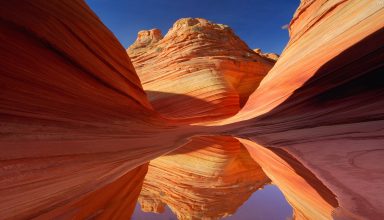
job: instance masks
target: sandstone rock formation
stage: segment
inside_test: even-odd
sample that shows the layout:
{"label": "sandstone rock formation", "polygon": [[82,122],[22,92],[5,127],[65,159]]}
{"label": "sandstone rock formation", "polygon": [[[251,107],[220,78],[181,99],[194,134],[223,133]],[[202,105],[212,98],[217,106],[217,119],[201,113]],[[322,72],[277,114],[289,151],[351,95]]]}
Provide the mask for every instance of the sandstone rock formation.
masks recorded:
{"label": "sandstone rock formation", "polygon": [[[141,86],[140,82],[124,49],[113,35],[101,22],[83,1],[52,1],[38,0],[29,2],[18,0],[0,2],[0,55],[1,59],[0,82],[1,87],[0,98],[0,209],[1,219],[28,219],[51,213],[55,215],[82,216],[105,215],[99,212],[118,209],[114,204],[119,198],[110,200],[111,192],[105,188],[117,181],[125,182],[134,175],[143,177],[146,171],[142,169],[130,175],[130,171],[151,159],[166,152],[182,143],[183,139],[177,134],[173,132],[173,128],[153,111]],[[88,201],[93,192],[102,190],[95,204],[86,202],[90,207],[81,205],[63,210],[64,205],[74,202]],[[135,188],[121,188],[128,192],[132,200],[138,196],[137,190],[140,186],[140,180],[136,179]],[[174,134],[164,135],[155,145],[148,137],[165,132]],[[105,206],[101,207],[101,201],[105,201]],[[123,203],[121,208],[128,208]]]}
{"label": "sandstone rock formation", "polygon": [[247,200],[251,194],[270,181],[256,162],[254,162],[245,148],[234,138],[225,136],[219,137],[208,137],[196,137],[188,144],[168,155],[160,157],[150,162],[149,169],[144,181],[143,188],[139,198],[140,203],[143,211],[160,213],[164,211],[164,206],[167,205],[177,216],[179,220],[218,219],[233,214],[241,204]]}
{"label": "sandstone rock formation", "polygon": [[127,49],[129,55],[154,108],[168,118],[177,119],[190,122],[200,122],[204,120],[220,119],[237,113],[275,62],[253,52],[242,40],[238,38],[228,26],[220,24],[216,24],[200,18],[184,18],[177,21],[163,39],[158,29],[139,32],[136,42]]}
{"label": "sandstone rock formation", "polygon": [[277,61],[279,57],[279,55],[275,53],[263,53],[261,49],[259,48],[257,48],[253,50],[253,51],[263,57],[270,59],[274,61]]}
{"label": "sandstone rock formation", "polygon": [[378,158],[383,156],[384,99],[377,98],[384,95],[383,77],[384,43],[384,4],[380,4],[376,1],[328,1],[303,1],[289,26],[291,38],[283,53],[273,68],[263,80],[240,112],[235,116],[220,123],[227,123],[235,136],[242,137],[255,141],[265,147],[277,147],[282,148],[310,170],[335,194],[340,208],[334,213],[334,217],[351,215],[363,219],[380,219],[384,217],[384,201],[378,199],[384,190],[382,182],[384,162]]}
{"label": "sandstone rock formation", "polygon": [[[199,177],[214,177],[204,180],[203,191],[185,191],[193,199],[203,198],[204,186],[208,183],[222,183],[214,172],[219,170],[232,184],[237,169],[248,172],[232,158],[242,154],[224,154],[214,159],[220,164],[222,159],[232,165],[227,167],[213,164],[208,156],[196,153],[200,151],[218,156],[217,145],[185,153],[199,135],[232,135],[241,139],[265,172],[282,190],[295,209],[297,218],[327,218],[384,219],[383,187],[384,105],[383,67],[384,53],[384,4],[376,0],[303,0],[293,18],[289,28],[291,40],[274,67],[264,76],[274,63],[252,51],[225,26],[214,24],[202,19],[180,19],[163,39],[156,29],[141,33],[138,41],[128,50],[140,76],[137,76],[126,52],[112,34],[83,1],[27,1],[0,1],[0,86],[0,211],[2,219],[72,218],[126,219],[131,213],[150,160],[179,148],[184,155],[172,154],[158,159],[159,164],[149,167],[165,174],[182,175],[173,173],[171,169],[162,169],[161,165],[191,158],[209,164]],[[206,126],[181,125],[163,117],[194,123],[209,120],[215,120],[234,114],[243,106],[235,116]],[[161,202],[175,204],[176,200],[169,192],[167,200],[157,200],[145,209],[161,211]],[[173,166],[197,174],[188,163]],[[224,191],[226,195],[244,189],[244,199],[249,191],[242,187]],[[308,172],[301,175],[289,161],[299,165]],[[214,197],[207,200],[219,209]],[[152,178],[156,183],[163,184],[164,179]],[[221,211],[219,216],[233,211]],[[262,173],[258,165],[255,173]],[[143,87],[150,96],[148,101]],[[196,175],[185,177],[198,179]],[[187,204],[189,198],[182,197]],[[259,146],[278,149],[266,149]]]}
{"label": "sandstone rock formation", "polygon": [[[359,117],[364,117],[364,113],[372,116],[382,103],[378,102],[369,105],[373,110],[360,108],[368,108],[364,105],[357,108],[353,107],[357,101],[369,101],[359,98],[367,94],[360,94],[369,89],[377,89],[378,85],[366,85],[366,88],[358,88],[357,81],[366,82],[377,76],[382,64],[381,44],[383,24],[382,20],[384,4],[380,4],[374,0],[366,1],[350,0],[346,1],[334,0],[330,1],[320,0],[308,0],[301,3],[290,24],[290,40],[283,53],[273,68],[263,80],[258,88],[250,97],[247,103],[238,114],[228,121],[235,121],[251,119],[273,110],[274,116],[284,118],[288,115],[295,117],[308,119],[308,115],[315,111],[319,114],[330,116],[331,111],[338,114],[332,114],[333,119],[325,121],[331,122],[338,118],[344,118],[348,117],[347,121]],[[348,105],[354,110],[346,114],[340,109],[342,105],[346,110]],[[300,112],[309,112],[306,114],[297,114],[292,108],[300,108]],[[320,122],[316,120],[305,120],[310,123],[315,124]],[[325,103],[332,98],[338,100],[331,103]],[[282,110],[282,105],[286,108],[291,107],[291,111]],[[344,90],[350,83],[349,94]],[[277,109],[282,111],[277,114]],[[294,96],[295,102],[291,101]],[[355,16],[349,17],[352,13]],[[348,100],[343,100],[344,96]]]}

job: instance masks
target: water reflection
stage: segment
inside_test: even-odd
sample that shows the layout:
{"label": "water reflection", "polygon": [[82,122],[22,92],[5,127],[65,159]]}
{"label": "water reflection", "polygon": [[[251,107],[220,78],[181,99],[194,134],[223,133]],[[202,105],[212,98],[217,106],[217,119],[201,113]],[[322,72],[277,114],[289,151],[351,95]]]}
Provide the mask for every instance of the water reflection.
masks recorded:
{"label": "water reflection", "polygon": [[236,138],[227,136],[207,136],[194,138],[190,143],[171,153],[151,161],[143,185],[134,214],[132,219],[177,219],[182,220],[207,219],[239,219],[243,220],[252,219],[359,219],[358,215],[345,208],[340,207],[339,200],[335,193],[331,190],[307,167],[283,148],[267,148],[247,139]]}
{"label": "water reflection", "polygon": [[[137,209],[132,219],[145,219],[150,215],[143,213],[165,213],[152,219],[169,219],[176,218],[181,220],[188,219],[220,219],[226,217],[226,219],[254,219],[263,215],[271,217],[275,214],[275,218],[292,216],[292,212],[284,198],[275,186],[270,186],[258,193],[253,193],[269,184],[270,180],[256,161],[252,159],[245,147],[235,138],[223,136],[219,137],[198,137],[188,144],[170,154],[156,159],[150,162],[149,169],[144,181],[142,190],[138,200],[141,207],[141,211]],[[173,218],[167,207],[174,213]],[[259,197],[267,200],[257,199]]]}
{"label": "water reflection", "polygon": [[282,149],[278,148],[265,148],[251,141],[240,139],[251,155],[260,165],[268,177],[277,185],[293,208],[294,212],[293,219],[332,219],[336,209],[339,205],[335,195],[308,169],[291,155]]}
{"label": "water reflection", "polygon": [[[279,188],[272,184],[268,184],[262,189],[260,189],[253,193],[246,202],[241,205],[232,216],[225,217],[222,219],[229,220],[286,220],[291,219],[292,215],[292,209],[285,199]],[[148,212],[144,212],[141,208],[140,204],[137,203],[134,215],[132,216],[132,220],[177,220],[177,217],[167,205],[162,213]]]}

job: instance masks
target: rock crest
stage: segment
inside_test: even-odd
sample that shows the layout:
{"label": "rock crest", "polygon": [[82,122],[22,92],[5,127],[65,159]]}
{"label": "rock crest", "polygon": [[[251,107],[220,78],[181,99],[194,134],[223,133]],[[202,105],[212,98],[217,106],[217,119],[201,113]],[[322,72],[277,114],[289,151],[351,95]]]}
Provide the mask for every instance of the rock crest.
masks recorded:
{"label": "rock crest", "polygon": [[182,18],[175,22],[166,35],[161,40],[144,37],[146,44],[141,43],[144,36],[153,36],[147,31],[141,31],[136,42],[127,49],[129,55],[154,108],[167,118],[191,122],[200,122],[206,120],[216,120],[236,114],[247,100],[249,95],[255,90],[262,79],[273,65],[275,61],[254,52],[226,25],[214,23],[202,18]]}

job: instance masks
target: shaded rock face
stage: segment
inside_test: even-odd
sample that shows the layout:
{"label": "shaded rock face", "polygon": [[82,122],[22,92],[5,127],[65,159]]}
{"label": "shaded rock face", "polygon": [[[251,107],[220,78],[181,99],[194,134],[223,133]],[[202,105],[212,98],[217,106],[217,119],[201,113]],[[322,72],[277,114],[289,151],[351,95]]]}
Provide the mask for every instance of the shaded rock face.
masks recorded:
{"label": "shaded rock face", "polygon": [[148,95],[148,97],[154,108],[168,118],[192,122],[200,122],[204,120],[215,120],[235,114],[243,105],[262,79],[273,65],[274,61],[257,54],[250,49],[242,40],[238,38],[228,26],[220,24],[216,24],[200,18],[184,18],[177,21],[164,37],[160,40],[161,36],[158,30],[143,31],[139,32],[137,41],[127,49],[128,53]]}
{"label": "shaded rock face", "polygon": [[[1,127],[2,139],[6,138],[19,140],[23,138],[40,139],[72,139],[77,136],[81,138],[85,136],[90,137],[101,130],[102,124],[109,123],[119,127],[129,122],[139,124],[148,120],[151,113],[151,107],[142,88],[140,81],[128,57],[115,37],[100,21],[92,11],[81,1],[70,3],[52,3],[37,1],[33,3],[16,5],[16,3],[6,2],[1,2],[1,34],[2,40],[1,49],[2,61],[0,78],[2,87],[2,91],[0,95],[1,103]],[[40,22],[46,18],[50,22]],[[119,129],[115,129],[117,133],[121,133]]]}
{"label": "shaded rock face", "polygon": [[[159,139],[156,146],[152,145],[148,137],[156,133],[171,132],[171,127],[153,111],[142,88],[140,81],[124,49],[113,35],[83,1],[51,1],[39,0],[30,2],[16,1],[0,1],[0,55],[1,59],[0,72],[0,170],[0,215],[2,219],[29,219],[45,215],[54,220],[58,215],[67,218],[79,216],[83,218],[96,215],[101,216],[127,219],[132,210],[132,206],[124,202],[136,201],[146,169],[138,167],[153,158],[166,152],[182,143],[182,138],[178,138],[176,133]],[[117,188],[125,193],[115,197]],[[135,184],[129,183],[135,179]],[[152,151],[146,150],[151,146]]]}
{"label": "shaded rock face", "polygon": [[150,162],[149,169],[144,181],[142,192],[140,193],[139,200],[143,211],[160,213],[164,211],[164,206],[167,205],[177,216],[181,220],[214,219],[218,219],[233,214],[251,195],[255,191],[269,183],[269,179],[264,173],[256,162],[254,162],[245,148],[235,138],[222,136],[223,137],[199,137],[193,138],[191,142],[168,155],[160,157]]}

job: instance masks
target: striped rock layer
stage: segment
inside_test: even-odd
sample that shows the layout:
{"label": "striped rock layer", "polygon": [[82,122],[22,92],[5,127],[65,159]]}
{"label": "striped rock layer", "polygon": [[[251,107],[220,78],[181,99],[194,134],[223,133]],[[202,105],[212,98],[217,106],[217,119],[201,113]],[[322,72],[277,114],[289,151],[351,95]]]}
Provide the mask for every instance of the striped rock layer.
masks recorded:
{"label": "striped rock layer", "polygon": [[148,95],[149,100],[157,111],[161,113],[166,117],[191,122],[200,122],[206,120],[214,120],[230,116],[238,112],[250,95],[257,87],[261,80],[271,68],[275,61],[264,57],[254,52],[226,25],[216,24],[200,18],[184,18],[177,21],[163,38],[159,29],[138,32],[137,41],[127,49],[129,55],[142,82],[144,89]]}
{"label": "striped rock layer", "polygon": [[[364,1],[352,0],[308,0],[301,2],[289,26],[290,40],[276,64],[262,81],[256,91],[252,93],[247,102],[238,115],[228,121],[236,121],[247,120],[264,114],[271,115],[272,111],[274,119],[285,118],[289,115],[298,119],[312,117],[308,122],[314,124],[321,122],[315,119],[327,118],[318,116],[332,115],[333,119],[328,121],[340,121],[343,117],[347,121],[355,120],[376,114],[382,104],[381,100],[374,103],[362,97],[375,99],[375,96],[368,96],[378,90],[380,85],[370,83],[378,80],[379,72],[382,67],[382,41],[384,6],[381,1],[373,0]],[[356,102],[363,102],[370,103],[370,105],[361,105]],[[346,114],[344,109],[348,109],[352,110]],[[295,114],[300,111],[304,114]]]}
{"label": "striped rock layer", "polygon": [[[303,0],[290,23],[290,40],[282,55],[266,76],[273,63],[252,51],[225,26],[211,23],[202,19],[180,19],[163,39],[157,30],[140,33],[138,41],[128,49],[138,76],[124,48],[83,1],[28,1],[0,1],[0,86],[0,211],[2,219],[72,219],[126,219],[130,216],[147,172],[147,163],[157,157],[189,145],[197,135],[232,135],[240,139],[266,174],[282,191],[295,210],[296,219],[384,219],[383,185],[384,119],[383,79],[384,3],[380,0]],[[195,157],[197,151],[183,152],[184,156],[168,155],[170,163],[181,158],[193,158],[210,165],[200,173],[196,172],[191,177],[201,176],[217,182],[218,176],[211,172],[216,169],[226,176],[226,168],[211,163],[206,156]],[[236,113],[241,108],[240,113],[209,126],[176,125],[170,118],[193,123],[224,118]],[[190,170],[191,166],[178,162],[176,167]],[[228,176],[230,182],[238,177],[235,172]],[[215,161],[221,164],[219,154],[215,154]],[[157,169],[170,175],[170,170]],[[171,196],[168,203],[175,203]],[[160,178],[153,180],[162,184]],[[224,153],[224,158],[232,157]]]}
{"label": "striped rock layer", "polygon": [[[181,144],[183,140],[178,133],[154,111],[148,101],[133,67],[124,49],[113,35],[83,1],[47,1],[43,0],[29,1],[0,1],[0,55],[1,59],[0,72],[0,211],[0,219],[28,219],[40,217],[48,219],[98,217],[104,219],[127,219],[135,206],[126,202],[136,202],[146,170],[146,166],[140,167],[151,159],[164,153]],[[163,133],[171,133],[158,138],[152,135]],[[149,137],[159,140],[155,145]],[[115,197],[117,189],[123,193]]]}
{"label": "striped rock layer", "polygon": [[[313,0],[302,1],[290,24],[290,41],[281,56],[238,114],[219,123],[227,125],[233,135],[252,140],[265,147],[282,148],[312,172],[336,197],[339,207],[333,212],[334,207],[330,206],[318,211],[327,215],[315,217],[311,213],[307,219],[327,219],[331,218],[362,219],[380,219],[384,218],[383,183],[384,162],[380,158],[384,157],[384,99],[380,98],[384,96],[384,61],[384,5],[382,1],[370,0],[366,1],[352,0]],[[309,206],[303,209],[311,210]]]}

